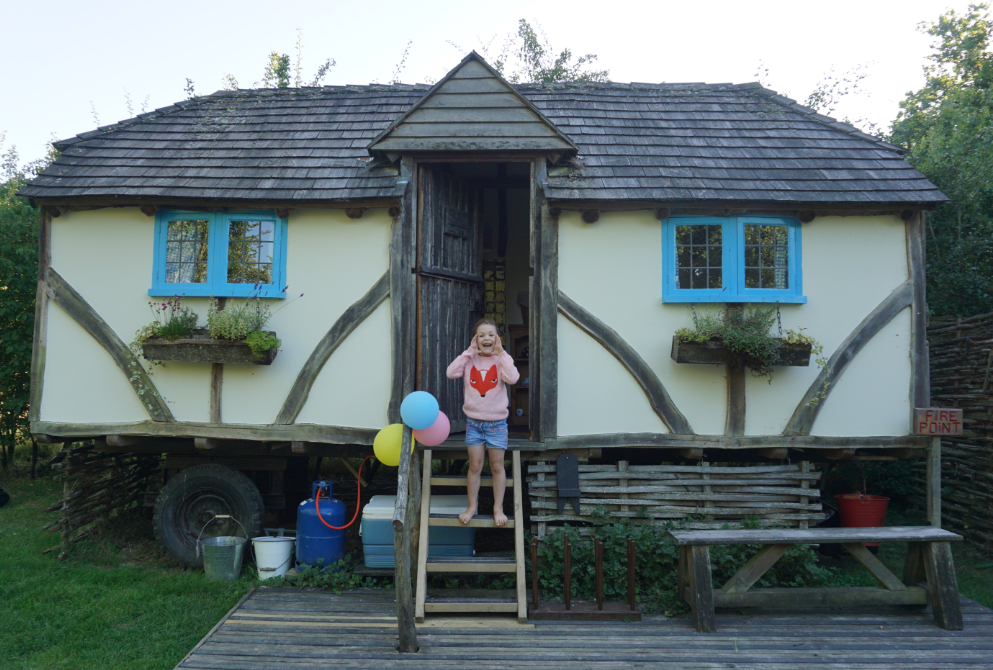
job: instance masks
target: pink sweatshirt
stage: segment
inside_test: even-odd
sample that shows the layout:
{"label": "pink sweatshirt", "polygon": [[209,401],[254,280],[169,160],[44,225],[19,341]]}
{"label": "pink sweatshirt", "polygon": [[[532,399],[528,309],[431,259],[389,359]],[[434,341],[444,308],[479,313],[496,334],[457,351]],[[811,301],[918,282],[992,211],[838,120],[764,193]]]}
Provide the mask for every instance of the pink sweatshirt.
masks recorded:
{"label": "pink sweatshirt", "polygon": [[520,376],[509,353],[505,351],[498,356],[483,357],[469,348],[449,365],[446,374],[449,379],[464,378],[465,398],[463,410],[468,417],[483,421],[498,421],[508,418],[508,395],[504,384],[515,384]]}

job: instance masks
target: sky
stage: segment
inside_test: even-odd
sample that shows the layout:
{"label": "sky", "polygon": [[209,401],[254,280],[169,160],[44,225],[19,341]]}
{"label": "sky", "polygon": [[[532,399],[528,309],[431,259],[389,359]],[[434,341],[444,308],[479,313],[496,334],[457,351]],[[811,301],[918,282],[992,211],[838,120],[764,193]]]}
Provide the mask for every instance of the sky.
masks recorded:
{"label": "sky", "polygon": [[867,119],[886,129],[899,111],[898,103],[907,92],[921,87],[931,38],[916,28],[923,21],[935,21],[947,8],[963,13],[969,0],[835,0],[828,2],[757,0],[690,2],[611,0],[607,2],[515,0],[481,2],[422,0],[418,2],[270,0],[172,0],[168,3],[47,0],[5,8],[2,44],[8,65],[0,106],[0,134],[6,135],[0,152],[16,146],[24,161],[41,157],[53,135],[61,140],[129,117],[128,96],[135,114],[185,99],[186,78],[193,80],[198,95],[222,89],[224,75],[234,75],[242,89],[258,85],[271,50],[295,57],[298,34],[303,36],[302,68],[305,81],[327,57],[337,61],[323,83],[327,85],[389,83],[407,51],[398,79],[405,83],[436,82],[470,50],[497,52],[522,18],[541,29],[554,49],[597,54],[596,68],[608,70],[612,82],[757,82],[760,68],[764,85],[801,102],[827,73],[843,74],[861,65],[866,76],[858,93],[848,96],[833,114],[838,118]]}

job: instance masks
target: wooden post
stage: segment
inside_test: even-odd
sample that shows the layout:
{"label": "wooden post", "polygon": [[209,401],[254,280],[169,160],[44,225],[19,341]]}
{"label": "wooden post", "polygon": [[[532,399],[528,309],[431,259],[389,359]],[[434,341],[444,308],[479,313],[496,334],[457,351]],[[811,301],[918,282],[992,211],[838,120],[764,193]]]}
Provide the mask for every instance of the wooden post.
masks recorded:
{"label": "wooden post", "polygon": [[931,439],[928,451],[927,470],[926,469],[927,483],[926,493],[927,499],[927,517],[929,524],[941,528],[941,437],[935,437]]}
{"label": "wooden post", "polygon": [[539,606],[540,596],[539,592],[538,571],[538,537],[532,537],[531,550],[532,574],[532,597],[533,605],[536,610]]}
{"label": "wooden post", "polygon": [[395,557],[395,586],[399,642],[397,649],[402,653],[415,653],[418,645],[415,624],[415,608],[413,598],[411,574],[411,525],[408,521],[409,486],[411,459],[410,449],[412,442],[412,431],[409,426],[404,425],[398,476],[397,499],[393,517]]}
{"label": "wooden post", "polygon": [[925,566],[928,588],[928,598],[932,608],[935,621],[939,626],[947,630],[963,630],[963,622],[951,550],[949,542],[929,542],[924,549]]}
{"label": "wooden post", "polygon": [[[622,491],[628,487],[628,479],[624,473],[628,470],[629,461],[619,461],[617,467],[619,474],[618,484],[622,492],[618,495],[620,499],[628,499],[630,495]],[[620,511],[625,512],[629,511],[629,505],[620,505]]]}
{"label": "wooden post", "polygon": [[699,632],[716,632],[716,627],[711,569],[708,545],[696,545],[687,547],[689,556],[687,575],[688,580],[690,605],[692,611],[691,616],[695,629]]}
{"label": "wooden post", "polygon": [[564,553],[564,599],[565,609],[568,610],[571,608],[571,546],[568,534],[565,534],[563,543]]}
{"label": "wooden post", "polygon": [[[636,579],[636,553],[634,539],[628,536],[627,541],[627,555],[628,587],[628,601],[631,611],[636,611],[635,593]],[[682,596],[677,593],[677,598]]]}
{"label": "wooden post", "polygon": [[[544,538],[547,532],[547,522],[542,521],[537,524],[537,538]],[[545,472],[539,472],[536,476],[537,482],[544,482],[546,477]],[[537,464],[545,467],[548,462],[542,461]]]}

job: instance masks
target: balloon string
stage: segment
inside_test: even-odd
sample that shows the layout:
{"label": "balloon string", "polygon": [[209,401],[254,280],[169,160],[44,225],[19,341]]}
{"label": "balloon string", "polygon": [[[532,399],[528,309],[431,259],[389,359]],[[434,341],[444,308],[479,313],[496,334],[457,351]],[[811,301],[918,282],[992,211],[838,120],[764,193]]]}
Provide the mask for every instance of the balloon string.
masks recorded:
{"label": "balloon string", "polygon": [[365,462],[374,456],[371,455],[364,458],[358,470],[357,495],[356,509],[352,519],[349,523],[341,527],[335,527],[323,519],[320,512],[319,503],[321,490],[319,487],[315,499],[315,504],[318,517],[323,524],[330,529],[341,530],[346,529],[353,524],[359,514],[361,498],[361,472]]}

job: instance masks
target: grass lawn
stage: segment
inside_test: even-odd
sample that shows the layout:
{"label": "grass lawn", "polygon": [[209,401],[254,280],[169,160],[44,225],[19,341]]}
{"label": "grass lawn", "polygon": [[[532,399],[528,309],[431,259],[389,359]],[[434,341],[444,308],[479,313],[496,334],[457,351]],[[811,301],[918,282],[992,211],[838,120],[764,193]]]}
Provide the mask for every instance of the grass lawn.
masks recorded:
{"label": "grass lawn", "polygon": [[9,503],[0,509],[0,623],[0,666],[8,670],[70,668],[74,670],[116,668],[157,670],[173,668],[240,598],[257,582],[246,577],[229,583],[207,582],[202,571],[187,571],[175,567],[163,557],[151,537],[150,523],[140,519],[122,520],[108,527],[98,542],[83,541],[73,548],[70,558],[60,563],[53,554],[42,555],[42,551],[58,543],[58,535],[41,530],[56,515],[43,511],[61,494],[62,484],[50,478],[34,480],[0,476],[0,486],[12,495]]}

